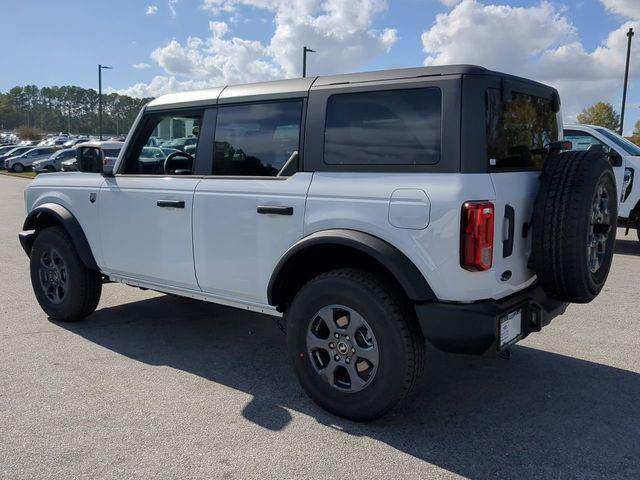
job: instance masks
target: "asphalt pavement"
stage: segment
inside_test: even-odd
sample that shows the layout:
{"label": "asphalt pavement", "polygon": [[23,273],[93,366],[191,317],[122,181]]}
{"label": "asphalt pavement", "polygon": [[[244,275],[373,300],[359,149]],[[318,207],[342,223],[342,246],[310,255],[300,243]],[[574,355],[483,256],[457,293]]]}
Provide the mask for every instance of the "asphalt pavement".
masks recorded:
{"label": "asphalt pavement", "polygon": [[430,478],[509,479],[640,479],[640,243],[634,233],[618,241],[614,264],[604,292],[590,305],[571,305],[564,315],[514,348],[510,361],[444,354],[429,348],[425,376],[413,396],[390,414],[375,423],[359,424],[334,417],[314,405],[302,392],[287,361],[284,336],[269,317],[113,284],[105,285],[98,310],[82,323],[66,324],[48,320],[32,295],[27,260],[16,239],[24,218],[23,191],[30,180],[0,175],[0,464],[0,478],[211,479],[426,479]]}

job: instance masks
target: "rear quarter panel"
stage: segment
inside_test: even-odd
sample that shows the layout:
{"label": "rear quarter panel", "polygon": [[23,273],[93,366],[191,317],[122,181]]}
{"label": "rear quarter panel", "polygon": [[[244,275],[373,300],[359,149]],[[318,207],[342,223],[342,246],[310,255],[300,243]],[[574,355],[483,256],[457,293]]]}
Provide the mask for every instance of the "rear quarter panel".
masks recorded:
{"label": "rear quarter panel", "polygon": [[[469,272],[460,267],[460,233],[461,209],[464,202],[470,200],[482,200],[495,201],[495,193],[489,174],[350,173],[315,172],[308,195],[304,228],[304,235],[327,229],[340,228],[362,231],[378,237],[393,245],[406,255],[424,275],[439,300],[466,302],[491,298],[499,299],[521,289],[523,285],[500,281],[500,272],[493,270],[482,272]],[[429,224],[423,229],[396,228],[389,221],[390,198],[396,189],[420,189],[426,193],[430,201]]]}

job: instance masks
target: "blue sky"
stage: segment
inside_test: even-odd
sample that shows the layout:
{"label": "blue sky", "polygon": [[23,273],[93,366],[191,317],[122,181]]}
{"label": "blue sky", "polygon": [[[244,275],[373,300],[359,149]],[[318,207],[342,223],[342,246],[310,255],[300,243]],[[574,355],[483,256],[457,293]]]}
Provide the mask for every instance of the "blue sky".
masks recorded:
{"label": "blue sky", "polygon": [[309,59],[310,75],[442,63],[473,63],[537,79],[560,88],[566,116],[570,119],[584,107],[598,100],[610,101],[619,109],[627,27],[632,26],[638,29],[633,56],[626,131],[640,118],[640,20],[640,0],[567,0],[563,2],[516,0],[168,0],[135,1],[113,0],[106,2],[67,0],[52,2],[29,0],[14,1],[0,0],[0,41],[3,46],[0,91],[29,83],[41,86],[71,84],[97,88],[96,65],[100,62],[115,68],[104,73],[104,84],[108,89],[136,95],[155,95],[177,90],[296,76],[300,71],[300,49],[304,43],[319,51]]}

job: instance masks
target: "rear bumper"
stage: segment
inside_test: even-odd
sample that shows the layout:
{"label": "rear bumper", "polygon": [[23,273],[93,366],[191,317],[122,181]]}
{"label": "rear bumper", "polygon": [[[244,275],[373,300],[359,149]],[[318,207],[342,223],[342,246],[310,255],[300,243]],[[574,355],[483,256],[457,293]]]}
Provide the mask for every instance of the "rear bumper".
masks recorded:
{"label": "rear bumper", "polygon": [[521,309],[521,334],[511,344],[525,338],[532,332],[539,331],[557,316],[563,314],[567,307],[568,303],[550,298],[538,284],[523,291],[500,300],[487,300],[469,304],[437,302],[414,305],[424,336],[437,348],[447,352],[487,355],[496,353],[508,346],[500,344],[500,322],[507,314]]}

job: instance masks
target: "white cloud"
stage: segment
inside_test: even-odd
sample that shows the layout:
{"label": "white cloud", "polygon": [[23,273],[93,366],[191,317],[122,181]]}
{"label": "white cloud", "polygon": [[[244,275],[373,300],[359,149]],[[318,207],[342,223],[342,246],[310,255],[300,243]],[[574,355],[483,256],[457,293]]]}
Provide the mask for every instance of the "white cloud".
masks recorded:
{"label": "white cloud", "polygon": [[153,15],[157,14],[158,8],[156,5],[148,5],[145,13],[147,14],[145,15]]}
{"label": "white cloud", "polygon": [[[464,0],[449,13],[438,15],[435,22],[422,36],[423,49],[427,55],[424,63],[428,65],[466,63],[478,64],[489,68],[535,79],[552,85],[559,89],[563,102],[564,115],[571,120],[585,107],[600,100],[612,102],[615,106],[619,103],[626,50],[626,32],[629,27],[640,28],[640,22],[628,22],[608,34],[598,47],[589,52],[581,42],[576,30],[563,11],[544,1],[534,7],[514,7],[483,4],[476,0]],[[633,51],[631,79],[640,76],[640,48]]]}
{"label": "white cloud", "polygon": [[177,14],[176,7],[178,3],[179,0],[168,0],[168,7],[170,11],[172,18],[176,18]]}
{"label": "white cloud", "polygon": [[135,69],[141,70],[150,68],[151,66],[150,64],[146,63],[136,63],[131,66]]}
{"label": "white cloud", "polygon": [[460,0],[440,0],[441,3],[448,7],[453,7],[462,1]]}
{"label": "white cloud", "polygon": [[247,0],[204,0],[202,8],[214,14],[225,12],[236,15],[239,6],[250,6],[272,13],[275,27],[269,43],[235,37],[229,34],[229,24],[215,20],[209,23],[210,36],[206,38],[192,37],[183,42],[174,39],[167,44],[154,50],[150,57],[168,74],[155,77],[148,85],[138,84],[124,90],[124,93],[143,95],[158,95],[164,92],[219,85],[298,77],[301,69],[302,46],[306,45],[318,51],[310,55],[308,68],[311,74],[321,74],[351,71],[380,54],[388,51],[397,42],[397,31],[391,28],[377,30],[372,27],[375,18],[388,7],[385,0]]}
{"label": "white cloud", "polygon": [[640,20],[640,0],[600,0],[607,10],[615,14],[617,14],[626,18],[637,20]]}

